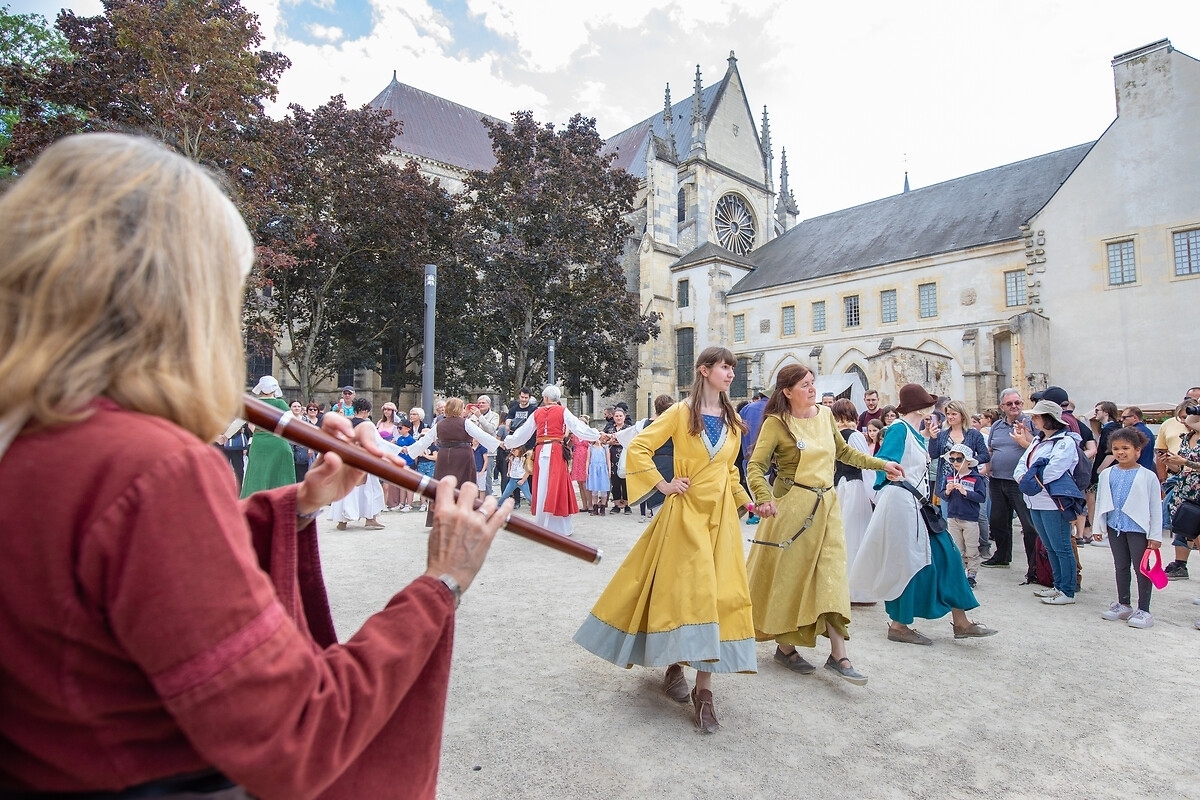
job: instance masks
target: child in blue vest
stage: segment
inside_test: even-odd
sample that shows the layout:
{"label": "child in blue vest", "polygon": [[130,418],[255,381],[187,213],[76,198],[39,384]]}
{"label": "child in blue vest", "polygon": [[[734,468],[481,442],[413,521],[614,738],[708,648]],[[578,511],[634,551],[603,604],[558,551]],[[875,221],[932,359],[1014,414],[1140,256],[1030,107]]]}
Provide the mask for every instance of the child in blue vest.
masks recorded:
{"label": "child in blue vest", "polygon": [[973,451],[964,443],[954,445],[942,456],[950,467],[944,487],[939,494],[947,506],[947,516],[948,532],[953,538],[963,556],[964,564],[970,586],[975,589],[977,571],[981,561],[979,550],[979,521],[981,505],[986,501],[986,481],[977,470],[978,462],[973,456]]}

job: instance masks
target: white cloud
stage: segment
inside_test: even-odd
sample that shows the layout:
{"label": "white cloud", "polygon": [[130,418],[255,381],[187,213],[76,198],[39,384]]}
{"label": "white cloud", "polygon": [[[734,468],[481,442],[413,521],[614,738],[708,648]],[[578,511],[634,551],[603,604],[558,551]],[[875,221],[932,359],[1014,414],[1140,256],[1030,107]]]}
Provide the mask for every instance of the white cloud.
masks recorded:
{"label": "white cloud", "polygon": [[325,26],[318,23],[313,23],[308,26],[307,30],[314,38],[321,39],[331,42],[336,42],[344,38],[344,32],[340,27],[334,26]]}

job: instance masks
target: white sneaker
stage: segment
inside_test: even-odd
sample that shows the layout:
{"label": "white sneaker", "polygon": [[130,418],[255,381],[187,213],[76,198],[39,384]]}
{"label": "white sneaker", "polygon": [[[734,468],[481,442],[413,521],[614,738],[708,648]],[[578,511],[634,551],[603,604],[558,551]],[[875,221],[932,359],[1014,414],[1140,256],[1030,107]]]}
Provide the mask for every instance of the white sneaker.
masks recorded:
{"label": "white sneaker", "polygon": [[1139,609],[1134,611],[1130,616],[1127,623],[1130,627],[1145,629],[1153,627],[1154,623],[1153,615],[1149,612],[1143,611]]}
{"label": "white sneaker", "polygon": [[1118,602],[1113,602],[1108,609],[1101,614],[1102,619],[1112,621],[1121,621],[1128,620],[1134,612],[1130,606],[1124,605]]}
{"label": "white sneaker", "polygon": [[1041,602],[1044,604],[1053,605],[1064,605],[1075,604],[1076,601],[1074,597],[1070,597],[1062,593],[1058,593],[1053,596],[1042,598]]}
{"label": "white sneaker", "polygon": [[1101,547],[1106,548],[1110,546],[1107,537],[1098,541],[1092,540],[1089,545],[1096,547]]}
{"label": "white sneaker", "polygon": [[1052,587],[1046,587],[1034,591],[1034,596],[1041,598],[1045,598],[1052,597],[1058,594],[1058,590]]}

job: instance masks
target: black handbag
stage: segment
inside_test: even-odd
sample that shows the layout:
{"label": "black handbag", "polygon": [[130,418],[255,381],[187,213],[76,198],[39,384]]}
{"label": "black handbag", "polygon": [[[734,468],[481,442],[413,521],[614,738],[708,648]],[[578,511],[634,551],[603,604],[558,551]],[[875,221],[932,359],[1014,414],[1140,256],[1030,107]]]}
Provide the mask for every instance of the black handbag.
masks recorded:
{"label": "black handbag", "polygon": [[889,481],[888,484],[902,487],[909,491],[917,500],[919,514],[927,530],[930,535],[946,533],[948,529],[947,524],[937,508],[906,481]]}
{"label": "black handbag", "polygon": [[1187,541],[1195,540],[1200,534],[1200,504],[1192,501],[1184,501],[1177,508],[1172,518],[1171,525],[1171,531]]}

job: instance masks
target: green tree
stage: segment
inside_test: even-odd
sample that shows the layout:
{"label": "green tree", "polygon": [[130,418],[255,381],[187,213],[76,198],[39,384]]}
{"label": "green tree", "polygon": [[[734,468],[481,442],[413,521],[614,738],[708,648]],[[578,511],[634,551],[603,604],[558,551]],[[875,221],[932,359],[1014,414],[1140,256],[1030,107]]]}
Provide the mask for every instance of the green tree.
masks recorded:
{"label": "green tree", "polygon": [[105,14],[83,18],[66,9],[57,16],[56,27],[69,46],[69,56],[50,55],[40,71],[25,70],[0,76],[15,98],[0,97],[0,104],[18,100],[20,115],[4,160],[12,166],[33,158],[51,142],[70,133],[99,130],[140,131],[161,140],[189,158],[225,170],[238,179],[242,170],[261,171],[259,139],[265,123],[262,104],[276,96],[278,76],[291,64],[282,54],[257,50],[263,39],[256,16],[244,9],[238,0],[104,0]]}
{"label": "green tree", "polygon": [[474,171],[466,181],[469,256],[493,292],[483,292],[475,313],[481,346],[478,381],[515,392],[521,387],[547,379],[547,340],[556,339],[556,358],[572,392],[600,389],[609,394],[619,391],[636,372],[636,347],[659,334],[658,316],[642,314],[635,293],[629,290],[621,261],[631,230],[624,218],[631,210],[637,182],[628,172],[612,168],[613,155],[604,155],[594,120],[575,115],[560,132],[552,124],[538,125],[530,112],[516,112],[510,126],[486,121],[498,163],[490,172]]}
{"label": "green tree", "polygon": [[[66,59],[70,54],[65,38],[39,14],[12,14],[8,5],[0,6],[0,162],[11,143],[13,130],[20,118],[20,110],[30,99],[22,94],[21,89],[34,83],[46,74],[48,61],[53,58]],[[0,163],[0,175],[11,175],[12,167]]]}
{"label": "green tree", "polygon": [[[311,396],[317,385],[335,374],[339,366],[381,370],[395,392],[417,378],[423,314],[423,265],[431,260],[444,265],[453,284],[455,274],[470,275],[456,260],[455,202],[436,182],[425,179],[413,164],[404,169],[388,157],[398,125],[387,112],[369,108],[349,109],[340,95],[313,111],[294,105],[268,136],[274,166],[256,233],[259,248],[247,316],[256,339],[270,338],[288,374]],[[451,320],[462,317],[467,293],[455,293],[446,302]]]}

